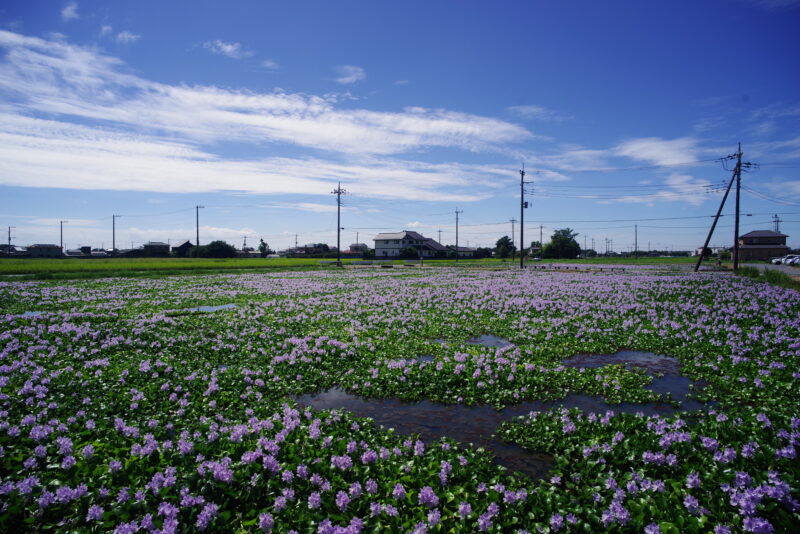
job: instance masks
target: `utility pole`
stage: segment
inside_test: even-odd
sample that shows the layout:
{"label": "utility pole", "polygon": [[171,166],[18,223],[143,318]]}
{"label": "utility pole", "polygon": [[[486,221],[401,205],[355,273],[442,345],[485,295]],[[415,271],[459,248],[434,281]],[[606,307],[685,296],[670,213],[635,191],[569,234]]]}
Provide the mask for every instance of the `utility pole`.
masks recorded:
{"label": "utility pole", "polygon": [[735,175],[736,173],[736,189],[735,212],[734,237],[733,266],[734,271],[738,270],[739,256],[739,234],[740,212],[740,195],[742,158],[741,143],[739,143],[737,153],[737,161]]}
{"label": "utility pole", "polygon": [[595,253],[596,256],[595,243],[595,238],[591,238],[592,244],[592,249]]}
{"label": "utility pole", "polygon": [[122,217],[119,215],[112,215],[112,256],[116,255],[115,234],[115,223],[116,219]]}
{"label": "utility pole", "polygon": [[[738,163],[732,175],[729,183],[726,189],[706,239],[702,248],[694,269],[694,273],[699,270],[706,247],[707,248],[727,198],[734,181],[739,171],[739,165]],[[728,158],[732,158],[734,156],[728,156]]]}
{"label": "utility pole", "polygon": [[340,235],[341,228],[340,219],[341,197],[342,194],[346,194],[346,191],[341,188],[341,184],[339,181],[337,188],[330,193],[337,195],[337,264],[341,266],[341,258]]}
{"label": "utility pole", "polygon": [[540,224],[539,229],[540,227],[540,246],[543,247],[543,225]]}
{"label": "utility pole", "polygon": [[[776,213],[773,217],[774,226],[774,230],[776,233],[780,233],[780,226],[779,226],[782,221]],[[10,241],[9,244],[10,246]]]}
{"label": "utility pole", "polygon": [[357,230],[357,233],[356,244],[359,244],[359,233]]}
{"label": "utility pole", "polygon": [[67,224],[69,222],[65,220],[60,220],[60,244],[61,254],[62,258],[64,256],[63,235],[63,225],[66,221]]}
{"label": "utility pole", "polygon": [[438,241],[440,245],[441,243],[441,233],[442,233],[441,229],[436,230],[438,231]]}
{"label": "utility pole", "polygon": [[635,236],[634,251],[634,255],[637,260],[638,258],[638,225],[635,225]]}
{"label": "utility pole", "polygon": [[520,243],[520,269],[524,269],[524,253],[525,249],[524,244],[524,209],[528,207],[528,203],[524,199],[525,190],[524,189],[525,183],[533,183],[531,182],[525,182],[524,179],[525,175],[524,164],[523,162],[522,169],[518,172],[520,172]]}
{"label": "utility pole", "polygon": [[196,205],[196,246],[200,247],[199,238],[199,209],[204,208],[204,206],[198,205]]}
{"label": "utility pole", "polygon": [[456,231],[455,246],[456,262],[460,261],[459,260],[459,247],[458,243],[459,235],[459,214],[464,212],[463,210],[459,211],[457,207],[455,211],[456,219]]}
{"label": "utility pole", "polygon": [[295,234],[295,249],[297,249],[298,245],[298,234]]}
{"label": "utility pole", "polygon": [[736,271],[739,265],[739,232],[740,210],[740,199],[741,177],[742,169],[744,168],[748,169],[756,165],[750,162],[742,163],[742,156],[741,143],[739,143],[736,156],[737,158],[737,163],[735,171],[736,177],[736,203],[735,214],[734,237],[733,270]]}
{"label": "utility pole", "polygon": [[11,231],[12,229],[17,228],[12,226],[8,226],[8,246],[7,253],[10,257],[11,251],[11,238],[12,240]]}
{"label": "utility pole", "polygon": [[[511,218],[510,221],[512,225],[512,245],[514,244],[515,240],[515,223],[517,222],[515,218]],[[515,251],[513,247],[512,248],[512,264],[515,260]]]}

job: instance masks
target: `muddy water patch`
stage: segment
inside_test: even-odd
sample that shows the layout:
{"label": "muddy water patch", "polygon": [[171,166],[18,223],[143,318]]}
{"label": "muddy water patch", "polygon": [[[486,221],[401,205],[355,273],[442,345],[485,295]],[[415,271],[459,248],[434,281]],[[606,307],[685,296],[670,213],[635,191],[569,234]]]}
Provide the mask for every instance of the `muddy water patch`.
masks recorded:
{"label": "muddy water patch", "polygon": [[465,445],[470,444],[487,449],[493,454],[495,463],[514,471],[519,471],[535,479],[543,479],[555,463],[551,455],[532,453],[520,447],[490,438],[502,422],[533,411],[543,411],[553,407],[555,403],[534,402],[517,405],[498,411],[489,406],[446,405],[425,401],[411,403],[395,399],[368,399],[352,395],[338,387],[319,393],[299,396],[294,399],[300,404],[317,409],[343,409],[361,417],[371,417],[376,424],[393,428],[401,434],[418,434],[423,441],[430,444],[445,436]]}
{"label": "muddy water patch", "polygon": [[612,355],[594,354],[581,354],[562,360],[563,364],[568,367],[575,367],[596,368],[608,365],[624,365],[629,368],[634,367],[643,369],[650,375],[680,375],[680,362],[675,358],[642,351],[621,351]]}
{"label": "muddy water patch", "polygon": [[201,306],[189,308],[183,311],[201,312],[206,313],[210,313],[221,310],[229,309],[233,309],[237,307],[237,304],[232,304],[227,304],[212,306]]}
{"label": "muddy water patch", "polygon": [[670,398],[681,403],[684,410],[695,410],[703,408],[703,404],[687,398],[690,393],[704,387],[705,383],[701,381],[697,382],[680,374],[680,361],[673,357],[640,351],[621,351],[612,355],[594,354],[581,354],[562,360],[563,364],[568,367],[583,368],[597,368],[609,365],[623,365],[630,369],[635,368],[643,369],[648,374],[655,377],[646,389]]}

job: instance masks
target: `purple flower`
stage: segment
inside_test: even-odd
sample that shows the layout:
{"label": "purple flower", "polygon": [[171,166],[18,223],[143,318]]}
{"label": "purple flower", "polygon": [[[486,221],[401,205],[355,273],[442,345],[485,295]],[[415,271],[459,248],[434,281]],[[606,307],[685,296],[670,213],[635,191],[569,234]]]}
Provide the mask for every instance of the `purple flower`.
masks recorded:
{"label": "purple flower", "polygon": [[684,505],[690,513],[694,514],[697,513],[699,506],[699,502],[693,495],[689,495],[684,498]]}
{"label": "purple flower", "polygon": [[430,486],[424,486],[420,491],[418,499],[420,505],[425,505],[432,508],[438,506],[439,499],[436,495],[433,490]]}
{"label": "purple flower", "polygon": [[92,521],[96,521],[101,520],[104,512],[103,508],[97,505],[92,505],[89,509],[86,518],[87,522]]}
{"label": "purple flower", "polygon": [[212,503],[207,503],[203,508],[199,515],[195,524],[198,529],[202,531],[205,530],[211,521],[217,514],[218,506]]}
{"label": "purple flower", "polygon": [[396,483],[392,492],[392,496],[397,500],[404,499],[406,495],[405,489],[404,488],[402,484],[398,483],[397,484]]}
{"label": "purple flower", "polygon": [[339,510],[344,511],[347,507],[350,502],[350,498],[346,492],[340,490],[337,493],[335,501],[336,505],[339,509]]}
{"label": "purple flower", "polygon": [[469,517],[472,513],[472,509],[470,504],[466,502],[461,502],[458,507],[458,511],[459,515],[463,518]]}
{"label": "purple flower", "polygon": [[662,533],[658,524],[656,523],[652,523],[648,525],[647,525],[644,530],[645,534],[662,534]]}
{"label": "purple flower", "polygon": [[697,472],[692,472],[687,476],[686,483],[687,488],[693,489],[694,488],[698,488],[701,484],[699,476]]}
{"label": "purple flower", "polygon": [[274,525],[274,521],[272,515],[268,513],[261,513],[259,516],[259,527],[262,532],[267,532],[271,531]]}
{"label": "purple flower", "polygon": [[773,526],[766,519],[758,517],[745,517],[743,524],[744,531],[752,532],[756,534],[771,534],[774,530]]}
{"label": "purple flower", "polygon": [[564,525],[564,518],[560,514],[556,513],[551,516],[550,521],[550,527],[553,532],[558,532]]}
{"label": "purple flower", "polygon": [[320,507],[321,501],[321,497],[319,492],[312,492],[308,498],[308,507],[311,509],[316,509]]}

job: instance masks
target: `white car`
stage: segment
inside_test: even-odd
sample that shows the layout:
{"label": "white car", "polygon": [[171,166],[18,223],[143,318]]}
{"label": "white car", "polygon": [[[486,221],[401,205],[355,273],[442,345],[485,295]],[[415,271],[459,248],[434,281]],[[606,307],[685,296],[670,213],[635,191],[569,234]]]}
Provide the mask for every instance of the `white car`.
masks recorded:
{"label": "white car", "polygon": [[774,265],[779,264],[781,264],[784,258],[785,257],[775,257],[769,259],[769,263]]}
{"label": "white car", "polygon": [[782,264],[787,265],[791,264],[792,262],[798,258],[800,258],[800,255],[790,254],[791,255],[784,256],[781,261]]}
{"label": "white car", "polygon": [[800,255],[798,255],[791,258],[788,260],[784,261],[784,264],[791,265],[800,266]]}

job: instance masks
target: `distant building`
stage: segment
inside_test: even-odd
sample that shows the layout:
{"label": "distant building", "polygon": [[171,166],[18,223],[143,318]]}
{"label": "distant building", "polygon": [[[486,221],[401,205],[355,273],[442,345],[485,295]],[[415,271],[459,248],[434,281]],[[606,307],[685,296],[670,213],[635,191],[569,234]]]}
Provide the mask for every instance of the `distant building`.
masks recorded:
{"label": "distant building", "polygon": [[350,253],[355,254],[360,254],[365,252],[369,250],[369,248],[367,244],[361,243],[354,243],[349,246],[349,249]]}
{"label": "distant building", "polygon": [[475,256],[476,250],[475,248],[458,246],[460,247],[451,246],[447,246],[448,251],[458,251],[458,258],[471,258]]}
{"label": "distant building", "polygon": [[415,231],[404,231],[392,233],[380,233],[373,239],[375,242],[375,258],[382,258],[399,257],[403,249],[413,248],[419,252],[422,257],[433,257],[446,254],[447,248],[431,238],[427,238],[416,232]]}
{"label": "distant building", "polygon": [[786,244],[787,235],[772,231],[766,230],[759,230],[750,232],[739,237],[739,261],[760,260],[768,261],[771,257],[784,256],[790,252],[790,248]]}
{"label": "distant building", "polygon": [[32,244],[28,249],[32,258],[50,258],[61,257],[62,253],[60,246],[52,244]]}
{"label": "distant building", "polygon": [[143,245],[143,255],[147,257],[164,257],[169,256],[170,250],[169,244],[161,242],[149,242]]}
{"label": "distant building", "polygon": [[[724,247],[717,246],[713,247],[709,247],[707,248],[711,251],[711,255],[718,255],[719,253],[728,249],[728,247]],[[703,247],[697,247],[694,252],[693,256],[698,256],[702,255],[703,251]]]}
{"label": "distant building", "polygon": [[188,240],[180,245],[172,247],[172,253],[176,256],[181,257],[185,257],[189,255],[189,252],[195,245]]}

